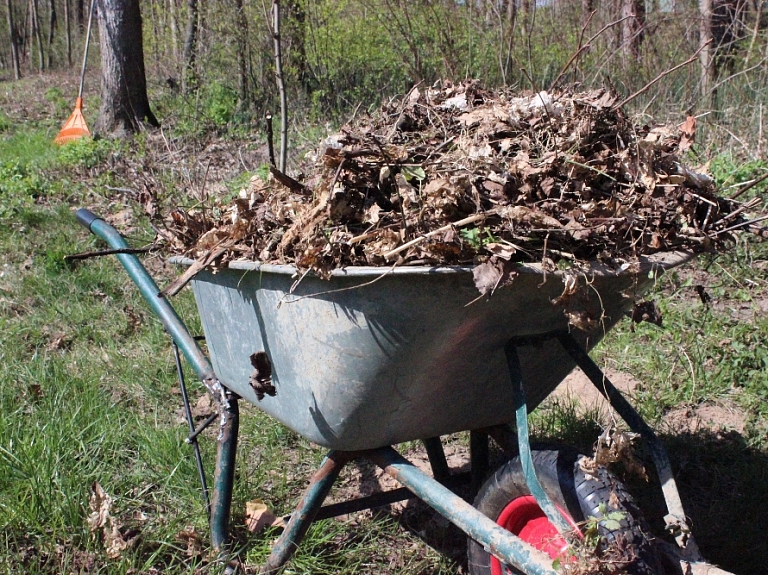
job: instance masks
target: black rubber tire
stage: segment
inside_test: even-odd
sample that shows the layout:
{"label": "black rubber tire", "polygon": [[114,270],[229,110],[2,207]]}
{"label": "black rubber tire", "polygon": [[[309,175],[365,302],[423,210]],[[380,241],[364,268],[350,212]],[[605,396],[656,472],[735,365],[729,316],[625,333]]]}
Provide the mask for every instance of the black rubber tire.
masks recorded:
{"label": "black rubber tire", "polygon": [[[533,461],[537,476],[543,488],[553,502],[570,515],[571,519],[578,524],[589,517],[602,518],[600,507],[604,504],[607,513],[617,511],[625,514],[618,529],[609,530],[601,523],[598,530],[599,536],[608,544],[615,542],[635,558],[620,571],[629,575],[663,575],[663,571],[644,520],[638,508],[622,484],[603,467],[593,474],[585,472],[579,464],[583,456],[571,447],[533,451]],[[475,507],[495,522],[510,502],[521,496],[530,495],[519,458],[514,457],[502,466],[484,483],[475,500]],[[470,539],[468,546],[468,566],[470,575],[491,575],[491,556],[481,545]],[[518,574],[518,570],[506,565],[506,572]]]}

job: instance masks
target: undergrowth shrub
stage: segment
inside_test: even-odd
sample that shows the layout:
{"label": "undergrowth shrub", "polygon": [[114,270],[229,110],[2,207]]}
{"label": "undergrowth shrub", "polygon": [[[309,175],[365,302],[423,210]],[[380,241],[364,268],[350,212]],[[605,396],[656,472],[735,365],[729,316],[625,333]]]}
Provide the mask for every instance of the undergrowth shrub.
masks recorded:
{"label": "undergrowth shrub", "polygon": [[101,164],[108,158],[109,154],[119,149],[120,143],[114,140],[100,139],[95,139],[88,137],[84,137],[67,143],[60,147],[57,159],[59,164],[63,167],[73,167],[89,169],[95,168]]}
{"label": "undergrowth shrub", "polygon": [[0,220],[6,220],[12,218],[21,210],[32,207],[35,202],[35,198],[43,192],[43,180],[38,172],[14,160],[0,164]]}

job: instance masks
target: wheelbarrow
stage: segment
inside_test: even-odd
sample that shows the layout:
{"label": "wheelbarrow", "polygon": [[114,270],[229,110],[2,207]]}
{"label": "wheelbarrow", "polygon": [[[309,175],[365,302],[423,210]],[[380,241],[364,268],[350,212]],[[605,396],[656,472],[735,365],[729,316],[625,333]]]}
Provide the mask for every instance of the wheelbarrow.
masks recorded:
{"label": "wheelbarrow", "polygon": [[[726,573],[703,561],[688,524],[667,454],[656,435],[587,354],[632,306],[632,297],[646,290],[660,273],[691,258],[691,253],[663,253],[641,258],[639,268],[617,270],[596,266],[583,276],[578,308],[594,314],[600,324],[593,335],[570,328],[564,310],[551,302],[563,296],[563,281],[578,281],[564,272],[545,273],[540,265],[520,264],[515,282],[479,302],[469,267],[350,268],[334,270],[329,281],[306,274],[299,278],[294,267],[235,261],[214,272],[203,270],[191,281],[210,356],[210,361],[119,233],[92,213],[81,208],[76,219],[110,246],[173,340],[190,430],[209,513],[212,547],[226,557],[238,431],[238,400],[247,400],[305,438],[329,450],[260,572],[275,573],[290,559],[312,522],[418,497],[469,536],[468,569],[474,575],[509,572],[536,575],[555,575],[557,562],[564,561],[585,520],[596,524],[603,549],[621,549],[622,572],[647,575],[666,573]],[[606,469],[589,467],[587,458],[568,448],[533,449],[529,441],[528,414],[578,365],[629,427],[647,442],[667,506],[666,527],[675,544],[653,539],[629,493]],[[400,488],[329,505],[322,505],[344,466],[357,459],[373,462],[400,484]],[[448,467],[440,436],[468,430],[470,437],[470,490],[474,505],[455,493],[459,476]],[[191,415],[178,349],[217,402],[221,412],[195,428]],[[196,439],[204,427],[218,421],[219,431],[213,492],[210,500]],[[391,446],[419,439],[425,447],[433,475],[422,472]],[[510,458],[490,476],[489,438],[493,439]]]}

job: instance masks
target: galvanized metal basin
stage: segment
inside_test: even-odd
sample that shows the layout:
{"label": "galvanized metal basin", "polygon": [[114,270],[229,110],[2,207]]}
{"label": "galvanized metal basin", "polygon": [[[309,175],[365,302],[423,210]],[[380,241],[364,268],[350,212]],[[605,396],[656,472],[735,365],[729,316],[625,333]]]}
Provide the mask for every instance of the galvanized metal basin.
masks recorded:
{"label": "galvanized metal basin", "polygon": [[[490,299],[478,299],[470,268],[350,268],[335,271],[330,281],[307,275],[289,296],[297,277],[294,267],[231,261],[227,270],[199,273],[192,283],[214,369],[226,386],[311,441],[329,448],[348,450],[366,449],[514,421],[512,397],[503,347],[510,337],[537,334],[569,328],[563,310],[551,302],[564,291],[561,272],[544,276],[539,265],[522,265],[513,285],[496,291]],[[643,293],[659,273],[692,257],[686,253],[665,253],[646,258],[638,274],[596,268],[587,278],[589,299],[585,306],[604,313],[601,327],[597,334],[577,336],[590,350],[633,304],[622,292]],[[574,367],[573,362],[556,341],[519,349],[529,409],[539,404]],[[256,351],[265,351],[270,359],[277,395],[258,401],[248,379],[253,369],[248,357]]]}

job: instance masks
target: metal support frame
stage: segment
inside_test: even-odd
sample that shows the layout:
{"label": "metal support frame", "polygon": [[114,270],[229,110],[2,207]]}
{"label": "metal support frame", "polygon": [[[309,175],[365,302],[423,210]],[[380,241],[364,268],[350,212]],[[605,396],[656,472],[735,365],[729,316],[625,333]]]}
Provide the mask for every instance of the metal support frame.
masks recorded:
{"label": "metal support frame", "polygon": [[506,344],[504,349],[510,374],[514,395],[515,413],[519,453],[523,472],[528,488],[538,504],[549,520],[561,534],[565,535],[572,531],[572,528],[547,495],[537,478],[533,464],[529,438],[528,413],[523,384],[522,373],[517,349],[517,345],[525,345],[529,341],[513,339]]}
{"label": "metal support frame", "polygon": [[325,458],[291,517],[282,535],[274,545],[271,554],[259,572],[263,575],[274,575],[290,559],[313,521],[323,516],[322,509],[330,509],[336,506],[321,507],[323,502],[345,464],[355,459],[364,458],[376,464],[413,494],[429,505],[507,564],[512,565],[530,575],[555,575],[549,556],[519,539],[487,517],[435,479],[425,474],[390,447],[384,447],[379,449],[360,452],[331,451]]}
{"label": "metal support frame", "polygon": [[561,344],[598,390],[608,401],[612,408],[617,412],[633,431],[640,434],[648,446],[660,480],[662,491],[668,511],[665,521],[667,528],[675,538],[680,548],[685,550],[687,558],[693,561],[704,561],[688,525],[679,492],[675,481],[667,451],[652,429],[615,387],[570,333],[561,331],[555,335]]}
{"label": "metal support frame", "polygon": [[555,575],[550,557],[526,543],[487,517],[461,498],[439,483],[422,472],[389,446],[375,450],[364,452],[364,456],[378,465],[388,474],[472,538],[480,543],[490,552],[506,564],[512,565],[529,575]]}
{"label": "metal support frame", "polygon": [[488,434],[481,430],[472,430],[470,433],[470,469],[471,473],[470,490],[470,498],[473,500],[481,488],[490,469],[490,462],[489,441]]}
{"label": "metal support frame", "polygon": [[226,408],[226,422],[220,432],[217,444],[217,453],[213,494],[210,517],[211,540],[212,546],[217,552],[225,553],[229,535],[228,530],[234,482],[236,455],[239,426],[239,411],[238,402],[239,396],[228,390],[228,400]]}
{"label": "metal support frame", "polygon": [[273,547],[270,555],[260,571],[261,574],[268,575],[275,573],[288,561],[295,551],[321,507],[343,467],[356,456],[356,452],[330,451],[322,463],[320,467],[310,481],[310,484],[291,517],[282,534]]}
{"label": "metal support frame", "polygon": [[440,437],[435,437],[422,440],[426,450],[434,478],[443,484],[450,476],[450,470],[448,466],[443,447]]}
{"label": "metal support frame", "polygon": [[[78,222],[104,241],[112,248],[119,251],[116,256],[128,275],[152,310],[158,317],[175,344],[201,380],[213,395],[221,410],[216,471],[214,482],[213,500],[210,506],[211,537],[214,549],[224,549],[229,534],[227,530],[230,512],[238,427],[238,415],[237,396],[224,388],[219,381],[208,358],[197,343],[196,338],[191,335],[173,307],[161,294],[157,285],[135,254],[125,252],[130,248],[125,239],[109,224],[88,210],[80,209],[75,213]],[[198,459],[199,471],[206,492],[205,477]],[[192,441],[200,431],[192,428],[190,437]],[[185,410],[189,407],[188,396],[185,400]],[[187,412],[188,421],[191,421],[191,412]]]}
{"label": "metal support frame", "polygon": [[[213,421],[210,417],[199,429],[195,429],[194,420],[192,413],[186,386],[185,378],[181,362],[178,345],[173,341],[172,345],[174,353],[174,358],[178,376],[186,418],[188,423],[189,430],[189,434],[185,441],[192,446],[196,462],[197,469],[202,488],[202,494],[206,510],[206,514],[210,521],[211,513],[211,507],[209,493],[199,445],[197,441],[197,436]],[[218,417],[214,413],[213,418]]]}

